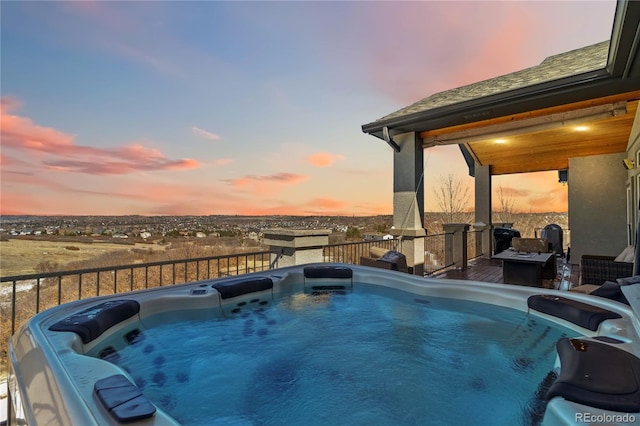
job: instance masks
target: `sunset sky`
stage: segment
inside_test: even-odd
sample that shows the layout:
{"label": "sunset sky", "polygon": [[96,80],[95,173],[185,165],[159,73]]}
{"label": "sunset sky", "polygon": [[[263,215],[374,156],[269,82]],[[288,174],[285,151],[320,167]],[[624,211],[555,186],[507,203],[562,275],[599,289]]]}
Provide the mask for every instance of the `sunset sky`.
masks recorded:
{"label": "sunset sky", "polygon": [[[361,132],[361,126],[432,94],[540,64],[545,57],[610,39],[616,1],[581,2],[176,2],[0,2],[1,11],[1,214],[140,215],[277,214],[306,215],[371,215],[392,213],[393,150],[384,142]],[[519,211],[566,211],[567,188],[557,182],[557,172],[494,177],[494,185],[513,197]],[[472,187],[473,181],[457,146],[425,150],[425,210],[438,210],[433,194],[440,177],[451,173]]]}

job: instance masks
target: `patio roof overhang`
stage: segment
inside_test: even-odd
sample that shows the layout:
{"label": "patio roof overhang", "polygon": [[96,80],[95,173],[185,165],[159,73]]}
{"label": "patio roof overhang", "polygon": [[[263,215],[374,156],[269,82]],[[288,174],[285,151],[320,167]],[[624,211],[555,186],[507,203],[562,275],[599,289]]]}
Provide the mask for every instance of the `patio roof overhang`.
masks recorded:
{"label": "patio roof overhang", "polygon": [[[547,59],[538,67],[435,95],[373,122],[362,126],[363,131],[384,140],[403,133],[416,132],[422,137],[424,147],[455,144],[460,146],[473,175],[473,164],[490,165],[492,175],[568,169],[568,158],[575,157],[625,152],[640,97],[640,34],[638,30],[640,19],[640,2],[620,1],[616,7],[611,41]],[[585,68],[572,68],[578,55],[584,55]],[[522,80],[539,83],[523,86]],[[508,90],[496,90],[502,83]],[[569,71],[558,71],[564,65]]]}
{"label": "patio roof overhang", "polygon": [[420,132],[424,147],[447,144],[459,144],[473,173],[474,163],[481,166],[490,165],[491,174],[495,175],[569,169],[569,158],[604,154],[619,153],[626,151],[640,96],[640,90],[622,94],[552,107],[463,125],[453,126],[432,131]]}

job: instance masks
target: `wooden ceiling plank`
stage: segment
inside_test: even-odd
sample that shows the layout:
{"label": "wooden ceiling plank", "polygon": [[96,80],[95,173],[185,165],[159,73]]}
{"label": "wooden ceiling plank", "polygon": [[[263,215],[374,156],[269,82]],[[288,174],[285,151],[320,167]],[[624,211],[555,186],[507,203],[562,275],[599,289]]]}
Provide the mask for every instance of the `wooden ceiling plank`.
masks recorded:
{"label": "wooden ceiling plank", "polygon": [[485,127],[493,125],[534,118],[581,109],[589,108],[602,105],[624,101],[633,102],[635,105],[640,98],[640,90],[579,102],[568,104],[506,116],[448,127],[447,128],[435,129],[419,133],[422,139],[429,139],[430,137],[459,132],[464,130]]}

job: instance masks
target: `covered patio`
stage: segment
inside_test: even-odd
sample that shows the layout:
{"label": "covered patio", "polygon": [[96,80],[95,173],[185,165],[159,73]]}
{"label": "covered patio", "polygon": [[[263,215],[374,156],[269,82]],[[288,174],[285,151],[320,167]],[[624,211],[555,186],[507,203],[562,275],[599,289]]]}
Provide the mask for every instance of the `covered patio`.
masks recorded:
{"label": "covered patio", "polygon": [[[363,131],[385,141],[392,148],[394,165],[393,232],[402,238],[401,249],[415,274],[424,274],[424,150],[440,145],[458,145],[475,183],[474,224],[468,224],[481,235],[477,243],[485,260],[474,262],[488,268],[493,250],[492,176],[543,171],[558,171],[563,178],[568,176],[568,212],[571,235],[570,282],[574,282],[580,260],[586,254],[616,256],[635,242],[640,194],[640,112],[637,107],[640,96],[640,36],[637,31],[640,20],[640,2],[621,1],[617,4],[611,39],[600,43],[549,57],[538,66],[432,95],[361,127]],[[457,265],[459,272],[446,272],[462,278],[470,276],[465,259]]]}

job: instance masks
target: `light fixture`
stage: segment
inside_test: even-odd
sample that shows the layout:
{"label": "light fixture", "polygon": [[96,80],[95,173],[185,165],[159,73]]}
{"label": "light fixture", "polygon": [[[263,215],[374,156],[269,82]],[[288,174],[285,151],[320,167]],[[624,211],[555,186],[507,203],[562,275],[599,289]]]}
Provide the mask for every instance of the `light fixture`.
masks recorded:
{"label": "light fixture", "polygon": [[634,169],[635,165],[634,161],[632,159],[626,158],[622,160],[625,169],[629,170]]}
{"label": "light fixture", "polygon": [[588,126],[580,125],[573,128],[577,131],[586,131],[590,128]]}
{"label": "light fixture", "polygon": [[497,139],[496,138],[495,143],[499,144],[503,144],[507,142],[505,139]]}
{"label": "light fixture", "polygon": [[558,179],[559,183],[565,184],[568,183],[568,170],[566,169],[562,170],[558,170]]}

